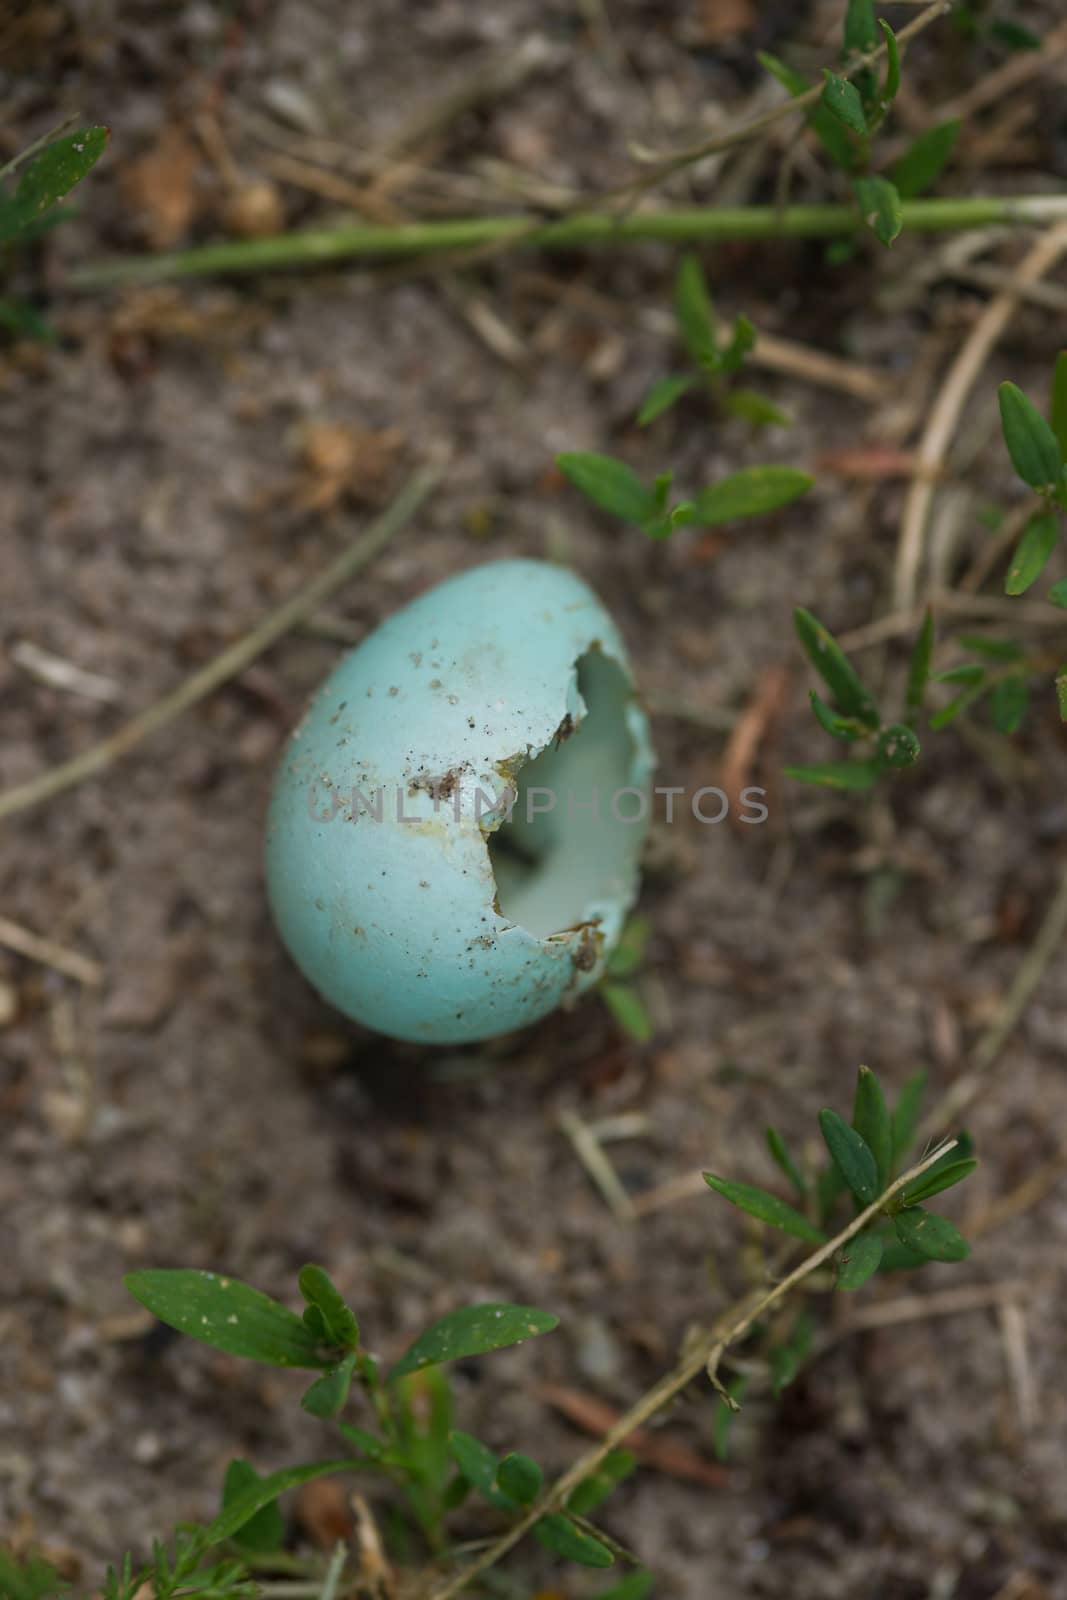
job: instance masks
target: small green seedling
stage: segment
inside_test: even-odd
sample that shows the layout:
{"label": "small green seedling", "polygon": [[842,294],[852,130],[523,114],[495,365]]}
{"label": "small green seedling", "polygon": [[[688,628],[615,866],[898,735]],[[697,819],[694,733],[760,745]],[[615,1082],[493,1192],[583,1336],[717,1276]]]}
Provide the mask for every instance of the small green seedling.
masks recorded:
{"label": "small green seedling", "polygon": [[756,426],[789,423],[790,417],[770,400],[755,390],[733,386],[730,381],[739,371],[756,343],[756,330],[747,318],[739,315],[728,335],[720,336],[711,296],[699,258],[690,252],[681,257],[675,280],[674,312],[680,338],[687,360],[687,369],[664,376],[652,385],[637,415],[638,426],[646,426],[669,411],[684,395],[701,387],[710,394],[717,407]]}
{"label": "small green seedling", "polygon": [[[14,247],[26,245],[66,219],[72,213],[58,204],[89,172],[104,152],[110,132],[106,127],[85,127],[39,147],[32,147],[0,170],[1,180],[21,165],[24,169],[12,192],[0,187],[0,272]],[[54,336],[48,323],[33,306],[17,298],[0,298],[0,326],[17,336],[50,339]]]}
{"label": "small green seedling", "polygon": [[639,527],[651,540],[666,540],[678,528],[692,525],[710,527],[769,513],[791,503],[810,488],[814,480],[808,474],[786,466],[772,465],[742,469],[688,499],[670,504],[671,471],[659,475],[649,489],[626,464],[610,456],[588,452],[559,454],[556,463],[566,478],[602,511]]}
{"label": "small green seedling", "polygon": [[[767,1128],[768,1150],[792,1191],[789,1201],[763,1188],[705,1173],[705,1180],[714,1191],[765,1226],[809,1247],[824,1245],[839,1234],[838,1213],[843,1209],[865,1217],[862,1225],[834,1253],[826,1276],[810,1275],[774,1320],[756,1324],[750,1337],[775,1394],[792,1382],[810,1353],[817,1330],[814,1297],[828,1290],[856,1291],[876,1275],[924,1265],[934,1261],[957,1263],[969,1256],[969,1246],[950,1220],[928,1209],[926,1202],[969,1176],[977,1165],[970,1136],[963,1132],[912,1182],[892,1190],[915,1141],[924,1081],[921,1072],[907,1082],[892,1113],[878,1078],[868,1067],[860,1067],[850,1122],[830,1108],[819,1113],[819,1128],[827,1159],[820,1169],[793,1156],[777,1128]],[[745,1371],[722,1389],[712,1430],[717,1453],[725,1458],[732,1419],[745,1390],[754,1382],[752,1361],[745,1361]]]}
{"label": "small green seedling", "polygon": [[637,1044],[645,1044],[653,1037],[654,1028],[636,980],[643,963],[651,926],[647,919],[636,916],[629,919],[615,948],[608,959],[604,977],[596,990],[616,1023],[627,1036]]}
{"label": "small green seedling", "polygon": [[[901,58],[895,34],[885,19],[876,19],[873,0],[849,0],[843,27],[840,73],[824,69],[823,91],[808,114],[807,123],[832,162],[848,179],[855,205],[867,226],[885,247],[892,244],[903,228],[902,200],[916,197],[932,185],[950,158],[960,125],[949,121],[920,135],[887,174],[875,170],[872,142],[889,113],[901,83]],[[795,97],[810,93],[814,85],[775,55],[760,53],[759,62]],[[854,255],[854,241],[847,239],[833,242],[826,255],[837,265]],[[878,51],[884,44],[885,62],[881,74],[872,64]]]}

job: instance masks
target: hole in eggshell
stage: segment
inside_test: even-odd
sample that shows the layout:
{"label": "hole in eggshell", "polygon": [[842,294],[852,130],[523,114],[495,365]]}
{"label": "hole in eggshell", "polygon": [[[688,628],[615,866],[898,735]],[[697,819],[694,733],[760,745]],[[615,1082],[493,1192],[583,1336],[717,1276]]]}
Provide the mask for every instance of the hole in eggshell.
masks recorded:
{"label": "hole in eggshell", "polygon": [[630,819],[636,810],[633,794],[622,798],[616,811],[612,802],[618,791],[634,787],[636,747],[626,716],[633,699],[632,685],[620,665],[595,647],[576,661],[579,711],[565,713],[554,741],[515,773],[516,798],[510,822],[504,822],[486,838],[496,886],[495,908],[539,940],[564,933],[598,918],[603,908],[628,897],[641,823]]}

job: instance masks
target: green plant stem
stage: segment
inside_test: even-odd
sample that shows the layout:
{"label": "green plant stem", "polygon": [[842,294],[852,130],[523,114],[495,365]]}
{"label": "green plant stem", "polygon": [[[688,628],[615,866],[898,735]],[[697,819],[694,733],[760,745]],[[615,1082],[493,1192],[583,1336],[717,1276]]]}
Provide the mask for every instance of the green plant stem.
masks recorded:
{"label": "green plant stem", "polygon": [[722,1315],[711,1330],[685,1353],[676,1367],[662,1377],[595,1445],[583,1454],[530,1509],[481,1555],[431,1595],[429,1600],[455,1600],[473,1581],[494,1565],[526,1535],[545,1514],[559,1509],[576,1487],[600,1465],[606,1455],[619,1446],[705,1370],[714,1384],[724,1351],[751,1329],[752,1325],[828,1261],[846,1243],[880,1215],[890,1201],[957,1144],[954,1138],[942,1143],[906,1173],[902,1174],[833,1238],[815,1250],[769,1290],[755,1290]]}
{"label": "green plant stem", "polygon": [[[730,240],[836,237],[862,231],[866,225],[854,207],[836,204],[811,204],[778,208],[771,206],[652,209],[620,217],[608,211],[588,211],[537,226],[521,215],[407,223],[391,226],[361,224],[196,247],[190,250],[92,263],[70,269],[65,282],[70,289],[92,291],[124,284],[192,277],[240,275],[278,269],[296,269],[349,261],[406,258],[466,251],[491,246],[560,250],[648,241],[675,244]],[[927,232],[1003,226],[1040,226],[1067,218],[1067,194],[1004,197],[938,198],[907,201],[903,204],[904,230]]]}

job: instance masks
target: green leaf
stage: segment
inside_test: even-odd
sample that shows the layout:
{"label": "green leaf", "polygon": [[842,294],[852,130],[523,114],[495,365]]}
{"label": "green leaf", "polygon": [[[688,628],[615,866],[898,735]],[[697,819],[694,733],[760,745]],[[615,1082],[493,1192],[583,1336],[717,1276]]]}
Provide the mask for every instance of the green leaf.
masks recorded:
{"label": "green leaf", "polygon": [[844,1290],[856,1290],[867,1282],[879,1269],[883,1254],[883,1239],[873,1232],[864,1232],[850,1240],[838,1254],[838,1272],[835,1287]]}
{"label": "green leaf", "polygon": [[878,29],[875,21],[873,0],[849,0],[844,26],[843,39],[843,47],[846,55],[857,53],[866,55],[878,45]]}
{"label": "green leaf", "polygon": [[347,1402],[357,1357],[355,1352],[350,1351],[341,1362],[326,1372],[309,1387],[301,1399],[301,1405],[304,1410],[319,1418],[328,1419],[338,1416]]}
{"label": "green leaf", "polygon": [[795,780],[819,786],[858,792],[871,788],[883,770],[881,763],[876,760],[863,761],[839,761],[799,766],[787,766],[783,769],[786,776]]}
{"label": "green leaf", "polygon": [[755,346],[757,337],[756,328],[746,316],[742,315],[736,318],[729,343],[720,356],[720,368],[727,375],[736,373],[743,364],[747,356]]}
{"label": "green leaf", "polygon": [[628,984],[606,980],[599,985],[600,995],[622,1031],[637,1044],[646,1044],[654,1035],[654,1026],[637,990]]}
{"label": "green leaf", "polygon": [[895,34],[887,22],[880,18],[877,23],[882,32],[886,48],[887,70],[881,93],[882,100],[888,104],[895,98],[899,90],[901,73],[899,49]]}
{"label": "green leaf", "polygon": [[814,615],[801,607],[794,610],[794,624],[799,639],[811,663],[827,684],[841,712],[860,721],[873,732],[877,730],[880,720],[875,702],[833,637]]}
{"label": "green leaf", "polygon": [[[241,1548],[256,1555],[271,1554],[282,1548],[285,1535],[285,1523],[276,1503],[273,1499],[242,1525],[234,1540]],[[222,1511],[226,1511],[242,1493],[252,1485],[262,1483],[260,1476],[246,1460],[235,1458],[227,1466],[222,1497]]]}
{"label": "green leaf", "polygon": [[50,144],[27,167],[19,182],[13,199],[0,210],[0,243],[14,238],[69,192],[90,171],[102,154],[109,137],[109,129],[105,127],[89,127],[70,134]]}
{"label": "green leaf", "polygon": [[319,1312],[329,1340],[343,1349],[355,1350],[359,1343],[359,1331],[356,1317],[342,1297],[323,1268],[310,1264],[304,1266],[299,1273],[298,1284],[301,1293],[308,1305],[316,1308]]}
{"label": "green leaf", "polygon": [[770,1154],[783,1173],[801,1196],[807,1195],[808,1187],[800,1171],[788,1150],[783,1137],[777,1128],[771,1126],[766,1129],[766,1140]]}
{"label": "green leaf", "polygon": [[914,199],[933,185],[948,162],[958,139],[962,125],[959,120],[951,119],[934,126],[919,135],[889,171],[889,177],[902,199]]}
{"label": "green leaf", "polygon": [[[855,165],[856,151],[848,133],[837,118],[820,100],[808,114],[808,123],[836,165],[847,171]],[[811,86],[804,77],[770,54],[762,52],[757,54],[758,61],[795,97],[806,93]]]}
{"label": "green leaf", "polygon": [[853,182],[853,189],[863,220],[883,245],[890,246],[899,235],[903,225],[903,214],[900,194],[892,182],[884,177],[875,175],[857,177]]}
{"label": "green leaf", "polygon": [[970,1254],[969,1245],[953,1224],[946,1219],[919,1206],[900,1211],[894,1219],[894,1226],[900,1242],[907,1248],[928,1259],[949,1262],[962,1261]]}
{"label": "green leaf", "polygon": [[1067,461],[1067,351],[1061,351],[1057,356],[1054,367],[1050,411],[1051,426],[1056,437],[1062,457]]}
{"label": "green leaf", "polygon": [[1020,645],[1014,642],[995,639],[982,635],[960,634],[957,642],[966,649],[990,659],[1007,662],[1021,660],[1025,653]]}
{"label": "green leaf", "polygon": [[674,298],[675,314],[684,344],[690,356],[697,364],[706,369],[716,369],[719,361],[715,338],[715,320],[713,306],[701,264],[697,256],[687,253],[682,256],[676,276]]}
{"label": "green leaf", "polygon": [[54,342],[56,334],[50,323],[27,302],[0,299],[0,328],[4,328],[18,338],[30,338],[45,342]]}
{"label": "green leaf", "polygon": [[758,1187],[729,1181],[705,1171],[703,1175],[706,1184],[740,1209],[768,1224],[802,1240],[817,1244],[825,1242],[825,1235],[800,1212],[774,1195]]}
{"label": "green leaf", "polygon": [[733,1406],[720,1394],[712,1419],[712,1445],[715,1456],[721,1462],[725,1462],[728,1457],[730,1435],[736,1415],[747,1389],[748,1381],[745,1375],[739,1373],[725,1385],[727,1395],[734,1402]]}
{"label": "green leaf", "polygon": [[586,1567],[597,1568],[606,1568],[614,1565],[614,1559],[609,1549],[592,1535],[578,1526],[563,1513],[550,1513],[536,1524],[533,1531],[539,1542],[552,1553]]}
{"label": "green leaf", "polygon": [[765,514],[792,502],[810,489],[814,481],[810,475],[786,466],[768,465],[741,469],[701,492],[695,498],[695,521],[705,526],[716,526],[741,518]]}
{"label": "green leaf", "polygon": [[[4,1546],[0,1546],[0,1595],[5,1600],[54,1600],[68,1593],[68,1586],[60,1577],[58,1572],[44,1559],[32,1553],[19,1560]],[[110,1600],[106,1592],[103,1600]]]}
{"label": "green leaf", "polygon": [[913,1147],[917,1134],[927,1082],[927,1073],[925,1069],[919,1069],[906,1080],[897,1098],[892,1114],[892,1125],[894,1160],[894,1174],[900,1171]]}
{"label": "green leaf", "polygon": [[633,1452],[620,1448],[609,1451],[596,1469],[580,1481],[568,1498],[566,1508],[572,1514],[585,1517],[596,1510],[615,1490],[620,1482],[633,1473],[637,1464],[637,1459]]}
{"label": "green leaf", "polygon": [[1014,734],[1022,723],[1029,703],[1029,688],[1026,678],[1021,675],[1013,675],[996,683],[990,697],[990,708],[993,722],[998,731],[1006,735]]}
{"label": "green leaf", "polygon": [[1050,590],[1047,597],[1052,604],[1063,609],[1067,609],[1067,579],[1063,579],[1054,584]]}
{"label": "green leaf", "polygon": [[675,405],[680,398],[697,384],[698,380],[694,375],[684,374],[666,375],[658,380],[649,391],[638,413],[636,420],[639,426],[645,426],[662,415]]}
{"label": "green leaf", "polygon": [[860,94],[851,82],[824,69],[825,82],[820,103],[849,130],[860,135],[867,135],[867,123]]}
{"label": "green leaf", "polygon": [[208,1546],[219,1544],[231,1538],[265,1507],[272,1504],[284,1492],[318,1478],[349,1470],[356,1464],[347,1460],[317,1462],[291,1467],[252,1481],[236,1493],[206,1530],[206,1541]]}
{"label": "green leaf", "polygon": [[540,1466],[528,1456],[513,1451],[501,1460],[497,1473],[497,1483],[500,1490],[518,1504],[525,1506],[532,1504],[541,1493],[544,1475]]}
{"label": "green leaf", "polygon": [[600,1592],[593,1600],[647,1600],[652,1593],[655,1581],[652,1573],[642,1570],[631,1573],[617,1584],[613,1584],[611,1588]]}
{"label": "green leaf", "polygon": [[385,1453],[385,1447],[379,1439],[362,1428],[343,1422],[338,1422],[338,1427],[347,1440],[364,1455],[373,1461],[379,1460]]}
{"label": "green leaf", "polygon": [[930,717],[931,730],[938,731],[947,726],[953,721],[966,709],[985,693],[986,688],[984,674],[978,681]]}
{"label": "green leaf", "polygon": [[722,398],[721,404],[728,413],[755,426],[789,426],[792,421],[792,415],[758,392],[747,388],[733,388]]}
{"label": "green leaf", "polygon": [[132,1272],[123,1279],[128,1292],[163,1323],[226,1353],[282,1367],[327,1368],[333,1363],[320,1353],[320,1341],[295,1313],[240,1280],[210,1272],[182,1269],[160,1269]]}
{"label": "green leaf", "polygon": [[995,18],[990,21],[988,30],[990,37],[996,38],[1010,49],[1020,51],[1040,51],[1043,47],[1041,38],[1030,29],[1011,19]]}
{"label": "green leaf", "polygon": [[878,756],[885,766],[893,770],[903,769],[914,764],[920,753],[920,743],[913,730],[904,724],[891,724],[881,731],[878,740]]}
{"label": "green leaf", "polygon": [[606,965],[606,970],[611,978],[628,978],[638,970],[643,962],[652,927],[648,919],[640,916],[633,916],[627,920],[616,946],[609,956]]}
{"label": "green leaf", "polygon": [[869,736],[871,729],[855,718],[843,717],[834,712],[822,699],[815,690],[809,690],[809,697],[813,713],[817,721],[825,731],[835,737],[851,742]]}
{"label": "green leaf", "polygon": [[980,684],[985,680],[986,670],[983,666],[973,663],[962,663],[938,673],[933,676],[933,681],[940,683],[976,685]]}
{"label": "green leaf", "polygon": [[1005,584],[1005,593],[1016,597],[1028,590],[1040,575],[1054,550],[1058,539],[1058,526],[1055,512],[1035,512],[1029,519],[1012,558]]}
{"label": "green leaf", "polygon": [[913,1206],[962,1181],[974,1171],[978,1164],[976,1158],[953,1160],[943,1168],[937,1163],[904,1192],[903,1200],[904,1206]]}
{"label": "green leaf", "polygon": [[500,1462],[493,1452],[473,1436],[460,1430],[453,1429],[449,1435],[449,1451],[464,1477],[484,1498],[499,1509],[514,1509],[514,1501],[496,1484]]}
{"label": "green leaf", "polygon": [[440,1364],[504,1348],[551,1331],[558,1326],[559,1317],[530,1307],[503,1303],[488,1303],[458,1309],[444,1316],[416,1339],[389,1374],[390,1383],[404,1375],[433,1364]]}
{"label": "green leaf", "polygon": [[922,626],[911,656],[906,693],[906,711],[909,719],[915,720],[921,712],[930,675],[935,630],[932,610],[928,606]]}
{"label": "green leaf", "polygon": [[875,1073],[868,1066],[861,1066],[858,1073],[853,1112],[852,1126],[865,1143],[875,1160],[878,1190],[883,1189],[889,1182],[893,1164],[893,1125],[881,1085]]}
{"label": "green leaf", "polygon": [[848,1188],[862,1206],[869,1206],[880,1193],[877,1164],[870,1149],[860,1134],[832,1109],[824,1109],[819,1114],[819,1125],[831,1157]]}
{"label": "green leaf", "polygon": [[566,478],[599,508],[626,521],[638,523],[655,516],[657,509],[655,498],[626,464],[612,457],[594,452],[570,452],[557,455],[556,463]]}
{"label": "green leaf", "polygon": [[797,1318],[787,1342],[770,1351],[769,1358],[774,1393],[778,1395],[795,1379],[813,1344],[815,1327],[813,1319],[806,1313],[801,1313]]}
{"label": "green leaf", "polygon": [[1050,425],[1019,387],[1009,381],[999,385],[998,394],[1002,429],[1006,445],[1017,475],[1029,486],[1039,490],[1053,485],[1058,489],[1062,484],[1063,461],[1057,436]]}

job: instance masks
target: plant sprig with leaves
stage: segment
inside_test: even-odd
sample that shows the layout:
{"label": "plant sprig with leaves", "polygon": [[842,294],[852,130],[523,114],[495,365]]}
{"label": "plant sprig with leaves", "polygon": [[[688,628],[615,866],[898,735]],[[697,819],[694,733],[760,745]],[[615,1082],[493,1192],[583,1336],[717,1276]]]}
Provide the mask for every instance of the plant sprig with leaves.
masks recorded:
{"label": "plant sprig with leaves", "polygon": [[806,473],[787,466],[771,465],[741,469],[690,498],[671,504],[672,472],[661,473],[649,489],[627,464],[613,457],[595,452],[567,452],[555,458],[563,475],[601,510],[641,529],[651,540],[667,540],[677,528],[689,526],[711,527],[766,514],[786,506],[809,490],[814,480]]}
{"label": "plant sprig with leaves", "polygon": [[688,370],[668,374],[652,385],[636,417],[639,426],[646,426],[672,409],[683,396],[703,386],[719,409],[755,425],[788,424],[790,417],[759,391],[734,386],[728,381],[739,372],[756,342],[756,329],[745,315],[738,316],[727,336],[720,335],[711,294],[698,256],[688,252],[682,255],[675,277],[674,311],[680,339],[688,360]]}
{"label": "plant sprig with leaves", "polygon": [[[834,165],[845,175],[862,220],[884,246],[890,246],[900,233],[904,222],[903,201],[917,196],[933,185],[950,156],[960,127],[957,122],[945,122],[919,136],[887,174],[874,170],[872,142],[887,116],[901,83],[901,55],[894,32],[884,19],[876,18],[873,0],[850,0],[843,25],[840,72],[823,69],[824,86],[806,121]],[[806,78],[775,56],[765,52],[759,54],[760,63],[796,98],[813,90]],[[840,263],[855,251],[852,239],[829,246],[830,259]],[[866,60],[881,42],[885,47],[884,73],[880,73]]]}
{"label": "plant sprig with leaves", "polygon": [[[68,217],[69,211],[58,204],[85,177],[102,155],[110,135],[107,127],[86,127],[31,147],[0,169],[0,180],[7,177],[22,165],[24,169],[11,193],[0,186],[0,270],[14,245],[26,245]],[[52,329],[36,309],[21,299],[0,298],[0,325],[16,335],[51,339]]]}

